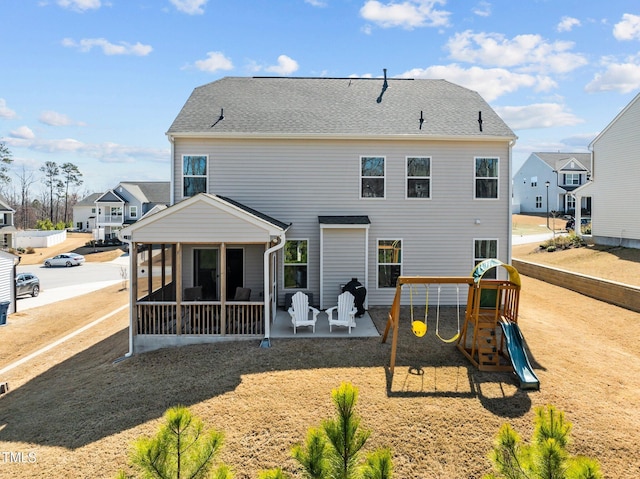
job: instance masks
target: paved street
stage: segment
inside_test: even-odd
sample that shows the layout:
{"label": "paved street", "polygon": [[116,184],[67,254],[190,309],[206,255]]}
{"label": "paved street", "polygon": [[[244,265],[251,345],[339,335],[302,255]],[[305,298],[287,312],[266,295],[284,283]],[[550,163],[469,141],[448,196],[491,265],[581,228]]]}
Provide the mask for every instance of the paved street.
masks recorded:
{"label": "paved street", "polygon": [[35,274],[40,280],[41,289],[38,297],[24,296],[17,299],[17,312],[77,296],[101,289],[123,281],[123,270],[129,280],[129,255],[124,255],[113,261],[104,263],[85,263],[80,266],[67,268],[63,267],[46,268],[41,265],[26,265],[17,267],[17,273],[28,272]]}

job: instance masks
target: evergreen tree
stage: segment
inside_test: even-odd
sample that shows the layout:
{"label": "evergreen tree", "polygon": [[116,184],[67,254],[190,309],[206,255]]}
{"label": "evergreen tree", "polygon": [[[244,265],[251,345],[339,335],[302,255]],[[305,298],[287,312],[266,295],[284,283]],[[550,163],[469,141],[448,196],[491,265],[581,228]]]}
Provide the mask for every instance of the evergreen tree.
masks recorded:
{"label": "evergreen tree", "polygon": [[342,383],[340,387],[332,391],[332,397],[336,410],[336,418],[323,421],[321,429],[313,428],[309,430],[305,445],[297,445],[292,449],[293,457],[303,466],[306,479],[390,479],[392,475],[391,451],[387,449],[376,451],[368,456],[362,465],[360,459],[362,449],[370,435],[370,431],[360,429],[360,418],[355,410],[359,390],[349,383]]}
{"label": "evergreen tree", "polygon": [[13,161],[11,152],[4,142],[0,142],[0,193],[4,188],[11,180],[8,174],[8,167]]}
{"label": "evergreen tree", "polygon": [[564,413],[550,405],[545,408],[536,408],[535,426],[531,445],[524,445],[519,435],[506,423],[500,428],[493,451],[490,456],[497,474],[486,475],[484,479],[599,479],[603,478],[598,461],[582,456],[571,457],[566,450],[570,441],[571,423],[565,420]]}
{"label": "evergreen tree", "polygon": [[[215,430],[205,431],[201,420],[193,416],[187,408],[178,406],[168,410],[164,415],[165,423],[154,437],[140,439],[135,442],[132,463],[140,469],[142,478],[171,479],[199,479],[207,477],[212,477],[216,479],[230,479],[232,476],[229,468],[223,464],[212,472],[213,459],[223,445],[223,434]],[[118,478],[123,479],[127,477],[124,472],[120,472]]]}

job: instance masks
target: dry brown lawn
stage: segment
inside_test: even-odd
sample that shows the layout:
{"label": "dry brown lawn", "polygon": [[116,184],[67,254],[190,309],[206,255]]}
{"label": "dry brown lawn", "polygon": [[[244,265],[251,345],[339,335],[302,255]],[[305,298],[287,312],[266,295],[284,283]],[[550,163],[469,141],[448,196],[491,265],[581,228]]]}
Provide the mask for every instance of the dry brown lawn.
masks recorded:
{"label": "dry brown lawn", "polygon": [[[113,477],[119,468],[128,469],[128,452],[133,439],[154,433],[166,408],[179,404],[187,405],[211,427],[225,431],[226,441],[220,458],[233,467],[237,478],[256,478],[259,470],[280,466],[296,477],[302,477],[290,454],[291,445],[304,440],[307,429],[333,414],[330,393],[343,381],[351,381],[360,391],[358,407],[364,426],[373,431],[366,450],[388,445],[393,453],[396,478],[479,478],[491,469],[487,456],[499,426],[508,421],[527,439],[531,436],[534,407],[552,404],[564,411],[573,425],[572,453],[597,457],[607,478],[630,479],[640,478],[640,354],[637,346],[640,335],[640,315],[523,276],[519,321],[542,389],[522,392],[511,374],[477,372],[453,346],[436,340],[431,323],[424,339],[411,335],[408,320],[401,324],[395,375],[387,374],[391,346],[377,339],[272,339],[272,348],[261,348],[253,341],[204,345],[156,351],[113,363],[128,351],[127,309],[106,319],[72,339],[0,375],[0,381],[9,381],[10,392],[0,397],[0,478]],[[128,300],[128,293],[116,286],[79,298],[9,316],[9,325],[0,328],[0,370],[14,361],[82,326],[102,317]],[[590,268],[595,274],[623,255],[586,250],[599,257]],[[623,280],[640,270],[640,263],[627,259],[617,275]],[[380,332],[384,329],[388,308],[373,308],[370,312]],[[531,254],[537,258],[559,258],[572,251]],[[26,463],[10,462],[6,453],[22,453]]]}

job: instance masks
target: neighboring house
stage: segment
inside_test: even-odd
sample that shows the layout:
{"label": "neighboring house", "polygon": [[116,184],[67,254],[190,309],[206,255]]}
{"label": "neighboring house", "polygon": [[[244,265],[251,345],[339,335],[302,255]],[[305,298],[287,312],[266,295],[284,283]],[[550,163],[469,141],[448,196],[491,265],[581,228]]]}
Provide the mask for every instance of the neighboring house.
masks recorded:
{"label": "neighboring house", "polygon": [[6,251],[0,250],[0,302],[9,302],[7,314],[12,313],[16,311],[15,290],[16,267],[20,261],[20,257]]}
{"label": "neighboring house", "polygon": [[120,229],[137,221],[150,210],[159,205],[168,205],[170,197],[170,182],[121,182],[116,187],[101,194],[94,201],[96,210],[95,225],[100,239],[106,239],[117,238],[117,234]]}
{"label": "neighboring house", "polygon": [[[538,152],[531,154],[515,174],[513,178],[513,211],[519,213],[526,213],[545,214],[554,211],[562,215],[575,215],[577,202],[574,193],[577,188],[589,181],[591,173],[591,153],[548,153]],[[591,209],[591,197],[582,197],[580,204],[580,211],[582,216],[589,216]]]}
{"label": "neighboring house", "polygon": [[17,231],[14,225],[14,218],[15,210],[9,206],[7,201],[4,198],[0,197],[0,240],[3,242],[0,246],[1,249],[12,249],[16,247],[16,235]]}
{"label": "neighboring house", "polygon": [[[167,345],[216,340],[222,337],[269,337],[269,324],[289,297],[299,289],[310,294],[312,304],[324,309],[335,305],[341,286],[356,277],[368,289],[367,305],[391,305],[398,275],[468,276],[477,262],[492,256],[509,263],[511,246],[511,148],[517,137],[478,93],[442,80],[327,78],[261,78],[224,78],[195,89],[167,132],[172,149],[171,186],[172,206],[123,229],[119,235],[141,253],[131,256],[131,331],[133,352]],[[235,301],[237,287],[252,289],[249,301]]]}
{"label": "neighboring house", "polygon": [[96,228],[96,223],[97,207],[95,202],[103,193],[94,193],[78,201],[73,207],[73,224],[75,229],[85,232],[90,232]]}
{"label": "neighboring house", "polygon": [[[640,188],[638,188],[638,179],[640,175],[640,162],[637,155],[640,150],[640,136],[637,131],[640,120],[640,94],[638,94],[600,133],[589,145],[593,155],[593,162],[591,182],[573,192],[580,198],[593,197],[593,210],[591,214],[591,227],[592,241],[596,244],[640,248]],[[580,224],[578,216],[576,214],[576,224]]]}

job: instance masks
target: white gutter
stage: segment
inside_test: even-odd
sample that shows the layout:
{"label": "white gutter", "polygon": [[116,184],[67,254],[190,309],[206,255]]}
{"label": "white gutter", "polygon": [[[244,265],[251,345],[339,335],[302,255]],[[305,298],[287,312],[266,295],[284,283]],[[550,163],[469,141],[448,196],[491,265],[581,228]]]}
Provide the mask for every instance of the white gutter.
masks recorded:
{"label": "white gutter", "polygon": [[[264,347],[269,347],[270,345],[271,301],[271,287],[269,275],[270,267],[270,258],[271,254],[284,247],[286,240],[286,231],[279,235],[278,243],[264,252],[264,261],[263,266],[264,284],[265,316],[265,337],[260,345]],[[274,270],[274,277],[277,274]]]}
{"label": "white gutter", "polygon": [[355,134],[341,134],[337,133],[331,134],[297,133],[275,133],[229,132],[216,133],[208,132],[191,132],[175,133],[170,134],[172,141],[176,138],[202,138],[256,140],[280,139],[295,140],[361,140],[365,141],[380,140],[403,140],[456,141],[515,141],[518,137],[498,135],[463,135],[459,136],[443,135],[411,134],[402,134],[372,135],[366,136]]}

